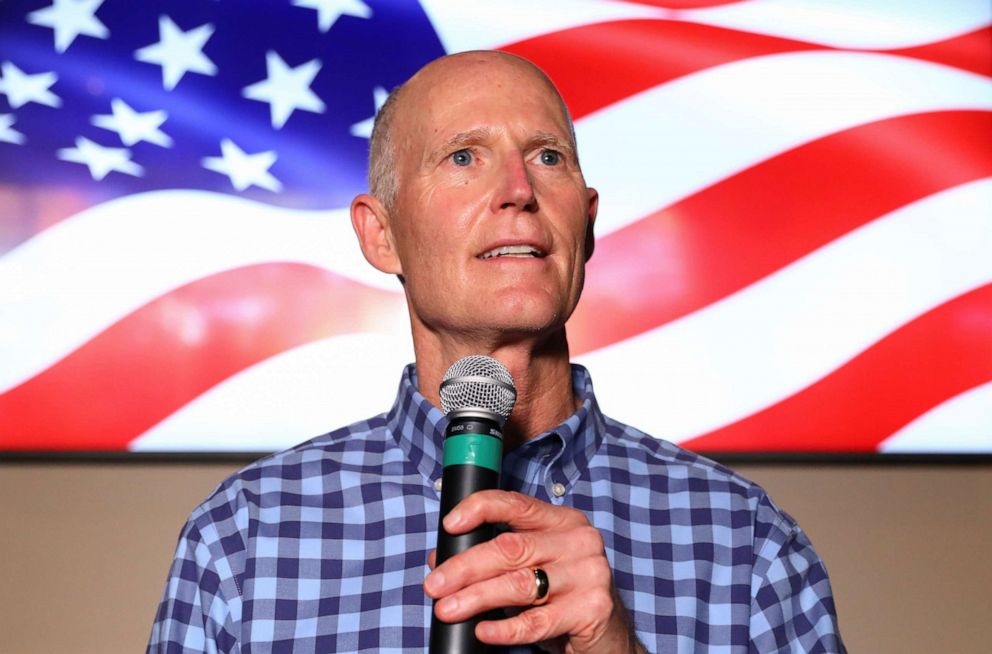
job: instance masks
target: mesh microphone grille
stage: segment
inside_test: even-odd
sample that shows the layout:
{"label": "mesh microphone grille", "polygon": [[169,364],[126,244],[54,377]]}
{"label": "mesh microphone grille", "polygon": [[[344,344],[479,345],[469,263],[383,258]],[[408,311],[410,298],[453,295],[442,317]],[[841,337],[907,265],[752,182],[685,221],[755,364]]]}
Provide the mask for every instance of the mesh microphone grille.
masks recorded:
{"label": "mesh microphone grille", "polygon": [[513,381],[509,371],[501,363],[490,357],[479,355],[473,355],[458,360],[448,369],[443,378],[440,389],[440,397],[443,410],[447,413],[458,410],[473,409],[481,409],[501,416],[506,420],[512,410],[516,397]]}

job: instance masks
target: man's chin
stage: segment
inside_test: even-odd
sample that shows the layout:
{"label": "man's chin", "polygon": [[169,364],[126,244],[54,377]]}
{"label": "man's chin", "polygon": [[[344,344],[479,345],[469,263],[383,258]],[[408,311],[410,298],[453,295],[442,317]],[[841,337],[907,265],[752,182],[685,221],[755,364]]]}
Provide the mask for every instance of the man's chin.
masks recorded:
{"label": "man's chin", "polygon": [[542,340],[563,335],[565,322],[570,312],[561,303],[549,301],[546,293],[491,293],[479,292],[475,297],[471,297],[458,311],[453,311],[449,302],[446,310],[437,310],[420,314],[420,321],[429,330],[441,337],[446,333],[460,340],[478,340],[480,344],[489,343],[509,344],[515,341]]}
{"label": "man's chin", "polygon": [[505,342],[528,340],[544,340],[564,333],[564,323],[557,314],[542,316],[523,316],[519,314],[505,313],[506,320],[496,320],[491,322],[491,332]]}

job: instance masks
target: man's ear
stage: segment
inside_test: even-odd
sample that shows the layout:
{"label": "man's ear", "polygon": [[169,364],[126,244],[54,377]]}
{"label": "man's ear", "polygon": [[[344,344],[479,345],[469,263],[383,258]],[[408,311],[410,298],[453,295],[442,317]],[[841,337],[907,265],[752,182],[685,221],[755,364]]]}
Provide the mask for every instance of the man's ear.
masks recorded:
{"label": "man's ear", "polygon": [[377,198],[368,194],[362,194],[355,197],[351,205],[351,221],[363,253],[368,262],[382,272],[402,275],[401,263],[395,246],[390,228],[390,218],[389,213]]}
{"label": "man's ear", "polygon": [[592,256],[595,246],[594,229],[594,225],[598,210],[598,201],[599,197],[597,189],[591,188],[587,188],[588,198],[588,218],[585,237],[585,259],[587,263]]}

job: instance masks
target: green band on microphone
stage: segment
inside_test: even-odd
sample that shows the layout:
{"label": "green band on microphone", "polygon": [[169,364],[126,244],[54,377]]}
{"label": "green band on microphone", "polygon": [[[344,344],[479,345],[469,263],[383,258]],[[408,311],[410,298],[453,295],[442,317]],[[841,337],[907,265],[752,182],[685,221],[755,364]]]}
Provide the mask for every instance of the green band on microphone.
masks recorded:
{"label": "green band on microphone", "polygon": [[445,439],[443,450],[443,463],[445,467],[452,465],[473,465],[488,468],[498,473],[501,468],[502,444],[499,439],[489,435],[469,433],[450,436]]}

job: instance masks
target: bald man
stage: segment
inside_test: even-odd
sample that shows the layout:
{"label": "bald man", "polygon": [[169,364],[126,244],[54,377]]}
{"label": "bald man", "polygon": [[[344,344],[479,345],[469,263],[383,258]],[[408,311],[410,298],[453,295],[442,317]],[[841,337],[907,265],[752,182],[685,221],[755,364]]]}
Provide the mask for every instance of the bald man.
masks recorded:
{"label": "bald man", "polygon": [[[416,361],[404,371],[392,410],[261,460],[228,479],[190,516],[182,535],[149,645],[152,652],[422,652],[426,649],[433,600],[438,619],[461,621],[494,609],[507,611],[476,626],[478,640],[508,652],[559,651],[578,653],[842,651],[827,571],[798,525],[772,503],[762,489],[716,464],[605,417],[597,406],[588,371],[570,364],[565,324],[581,296],[585,263],[592,254],[598,194],[584,182],[568,111],[550,80],[530,62],[505,54],[473,51],[433,61],[392,94],[375,121],[370,153],[370,193],[355,197],[350,212],[361,249],[373,267],[399,277],[407,299]],[[508,367],[519,397],[505,433],[502,489],[471,495],[444,519],[447,531],[461,534],[485,522],[506,526],[500,535],[433,568],[445,417],[438,408],[441,375],[456,359],[473,354],[491,355]],[[543,571],[547,586],[535,583],[535,568]]]}

